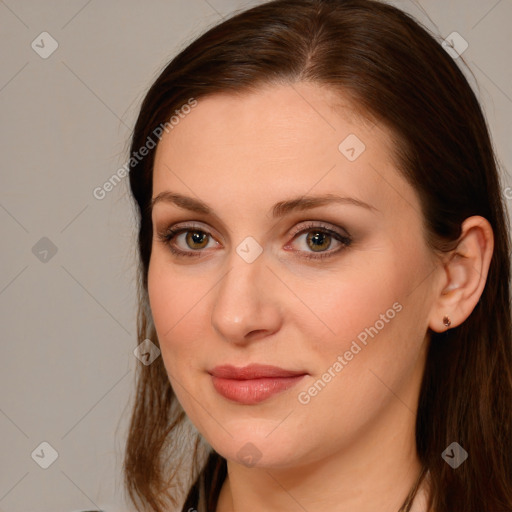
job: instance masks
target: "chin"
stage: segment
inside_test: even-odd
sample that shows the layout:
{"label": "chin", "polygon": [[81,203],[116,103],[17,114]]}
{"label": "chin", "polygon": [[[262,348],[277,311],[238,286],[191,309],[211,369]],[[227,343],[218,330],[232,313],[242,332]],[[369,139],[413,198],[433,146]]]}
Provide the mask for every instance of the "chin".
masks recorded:
{"label": "chin", "polygon": [[303,445],[303,439],[297,439],[295,443],[291,433],[284,430],[278,435],[269,428],[267,422],[261,423],[253,419],[249,428],[239,424],[236,429],[233,424],[227,428],[232,436],[225,436],[221,439],[212,439],[208,441],[215,451],[228,460],[248,467],[271,468],[283,468],[292,467],[298,463],[300,455],[298,448]]}

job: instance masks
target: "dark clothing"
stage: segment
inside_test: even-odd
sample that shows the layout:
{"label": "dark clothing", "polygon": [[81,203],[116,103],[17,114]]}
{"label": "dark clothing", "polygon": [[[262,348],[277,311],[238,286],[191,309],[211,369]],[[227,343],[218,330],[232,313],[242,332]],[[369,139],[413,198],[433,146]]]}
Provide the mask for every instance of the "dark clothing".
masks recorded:
{"label": "dark clothing", "polygon": [[221,488],[227,474],[227,461],[214,451],[212,451],[207,460],[206,464],[191,488],[181,512],[215,512]]}

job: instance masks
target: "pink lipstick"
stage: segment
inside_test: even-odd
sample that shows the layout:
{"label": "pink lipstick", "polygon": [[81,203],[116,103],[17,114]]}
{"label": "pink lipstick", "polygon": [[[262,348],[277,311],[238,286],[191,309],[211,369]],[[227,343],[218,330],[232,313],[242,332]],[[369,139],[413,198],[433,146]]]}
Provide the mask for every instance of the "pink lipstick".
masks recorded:
{"label": "pink lipstick", "polygon": [[228,399],[244,405],[253,405],[261,402],[276,394],[286,390],[297,384],[307,373],[303,371],[296,371],[286,370],[275,366],[255,364],[253,364],[239,368],[229,365],[218,366],[209,372],[212,377],[212,382],[214,387],[219,394]]}

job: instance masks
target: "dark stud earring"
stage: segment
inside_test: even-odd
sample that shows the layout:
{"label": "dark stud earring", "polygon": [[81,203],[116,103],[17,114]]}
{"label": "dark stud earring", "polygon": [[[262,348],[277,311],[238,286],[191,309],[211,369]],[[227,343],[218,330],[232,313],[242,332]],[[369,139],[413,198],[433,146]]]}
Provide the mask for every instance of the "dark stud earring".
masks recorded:
{"label": "dark stud earring", "polygon": [[447,327],[449,327],[451,324],[451,322],[448,316],[444,316],[443,320],[443,324]]}

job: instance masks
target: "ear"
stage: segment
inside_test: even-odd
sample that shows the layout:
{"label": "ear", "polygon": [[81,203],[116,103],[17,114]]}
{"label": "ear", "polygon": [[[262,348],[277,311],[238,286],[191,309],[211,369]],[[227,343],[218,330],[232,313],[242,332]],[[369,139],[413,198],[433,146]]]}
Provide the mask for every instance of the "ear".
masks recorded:
{"label": "ear", "polygon": [[[443,274],[439,291],[437,297],[433,303],[429,323],[429,327],[436,332],[442,332],[462,324],[469,316],[477,304],[484,289],[494,248],[494,235],[490,223],[484,218],[480,216],[473,216],[468,218],[463,222],[461,235],[457,246],[445,259],[443,263]],[[450,322],[447,327],[443,320],[447,316]]]}

